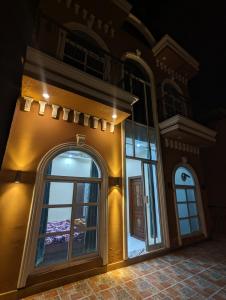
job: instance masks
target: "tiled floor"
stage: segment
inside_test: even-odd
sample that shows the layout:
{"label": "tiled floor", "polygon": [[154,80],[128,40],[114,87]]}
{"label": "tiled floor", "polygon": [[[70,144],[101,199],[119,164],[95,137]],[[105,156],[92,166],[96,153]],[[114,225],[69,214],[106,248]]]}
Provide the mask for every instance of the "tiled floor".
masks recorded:
{"label": "tiled floor", "polygon": [[101,299],[127,299],[162,299],[166,300],[171,299],[195,299],[199,300],[206,299],[226,299],[226,238],[221,237],[212,241],[204,242],[172,253],[161,257],[116,270],[84,280],[76,282],[39,294],[28,297],[27,300],[43,300],[47,299],[62,300],[69,300],[82,299],[86,300]]}

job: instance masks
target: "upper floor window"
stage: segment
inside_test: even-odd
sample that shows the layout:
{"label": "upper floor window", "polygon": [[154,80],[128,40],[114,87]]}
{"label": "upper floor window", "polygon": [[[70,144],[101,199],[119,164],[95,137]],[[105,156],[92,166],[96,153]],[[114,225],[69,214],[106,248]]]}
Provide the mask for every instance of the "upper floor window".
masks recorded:
{"label": "upper floor window", "polygon": [[176,199],[177,209],[178,220],[181,237],[182,236],[190,235],[195,233],[200,232],[200,221],[198,205],[197,200],[197,190],[195,181],[191,171],[187,168],[180,166],[182,167],[178,167],[175,173],[174,182]]}
{"label": "upper floor window", "polygon": [[83,71],[101,79],[104,79],[105,73],[105,59],[103,51],[101,51],[99,46],[96,41],[87,34],[83,32],[79,31],[75,31],[73,35],[71,34],[67,34],[65,40],[65,45],[64,49],[63,60],[67,63]]}
{"label": "upper floor window", "polygon": [[144,69],[133,60],[127,59],[124,64],[124,77],[125,89],[131,93],[138,97],[139,100],[133,105],[133,109],[131,119],[136,122],[144,125],[153,126],[152,106],[151,91],[150,79],[148,75]]}
{"label": "upper floor window", "polygon": [[183,116],[188,116],[188,105],[187,100],[182,94],[179,88],[174,84],[168,82],[164,82],[166,83],[163,83],[163,112],[164,118],[169,118],[175,115],[179,114]]}
{"label": "upper floor window", "polygon": [[101,184],[101,179],[102,175],[99,167],[95,160],[86,152],[74,150],[68,150],[59,154],[49,161],[45,169],[43,183],[41,198],[42,204],[37,244],[36,249],[35,268],[62,263],[88,256],[93,256],[98,255],[99,234],[98,230],[99,226],[99,208]]}

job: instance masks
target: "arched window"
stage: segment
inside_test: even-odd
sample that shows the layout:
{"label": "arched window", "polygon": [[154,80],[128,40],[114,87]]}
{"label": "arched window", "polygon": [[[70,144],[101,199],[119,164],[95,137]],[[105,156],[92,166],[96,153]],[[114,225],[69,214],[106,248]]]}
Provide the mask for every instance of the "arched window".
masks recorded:
{"label": "arched window", "polygon": [[99,222],[100,192],[101,191],[102,175],[100,168],[95,160],[91,155],[83,151],[70,149],[59,153],[48,161],[45,167],[40,195],[42,204],[38,237],[36,247],[35,268],[62,263],[78,259],[82,257],[98,255],[99,251],[99,232],[98,234]]}
{"label": "arched window", "polygon": [[105,65],[105,58],[104,53],[99,46],[95,40],[87,34],[81,31],[73,31],[73,34],[66,34],[64,53],[63,58],[64,62],[65,62],[81,70],[94,76],[99,78],[104,79]]}
{"label": "arched window", "polygon": [[197,195],[197,185],[195,181],[194,177],[191,171],[186,167],[181,166],[176,169],[174,181],[176,200],[177,211],[179,227],[180,232],[181,236],[191,235],[197,233],[201,231],[201,227],[199,209]]}
{"label": "arched window", "polygon": [[152,107],[151,98],[151,94],[150,79],[146,71],[134,60],[126,59],[124,64],[125,82],[125,89],[131,93],[138,97],[139,100],[133,105],[133,121],[150,126],[153,126]]}
{"label": "arched window", "polygon": [[163,87],[163,110],[164,118],[169,118],[175,115],[179,114],[183,116],[188,116],[188,103],[187,99],[183,96],[181,89],[173,82],[166,80],[163,84],[162,89]]}

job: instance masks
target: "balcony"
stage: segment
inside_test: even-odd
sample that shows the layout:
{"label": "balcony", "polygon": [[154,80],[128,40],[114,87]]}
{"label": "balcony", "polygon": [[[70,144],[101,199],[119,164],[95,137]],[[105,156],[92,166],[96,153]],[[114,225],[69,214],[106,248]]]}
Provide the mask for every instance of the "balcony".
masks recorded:
{"label": "balcony", "polygon": [[[94,107],[97,102],[100,104],[99,111],[102,111],[99,116],[109,120],[112,114],[112,108],[118,112],[119,117],[116,122],[120,122],[127,117],[131,112],[131,106],[134,101],[137,100],[135,96],[125,90],[124,85],[124,63],[103,50],[91,44],[89,40],[77,35],[48,17],[40,14],[33,35],[32,43],[27,50],[26,60],[24,68],[24,86],[31,86],[32,89],[25,88],[28,92],[27,96],[33,97],[38,94],[42,94],[43,84],[50,89],[54,87],[76,94],[83,101],[82,108],[84,113],[90,113],[90,109],[93,103]],[[56,104],[73,107],[73,101],[66,100],[73,98],[61,93],[59,97],[54,99]],[[89,105],[84,105],[87,99]],[[31,89],[36,90],[32,95]]]}
{"label": "balcony", "polygon": [[176,115],[179,115],[192,119],[191,103],[191,99],[188,98],[178,93],[176,94],[165,93],[163,97],[159,98],[159,106],[158,104],[159,110],[159,121],[163,121]]}
{"label": "balcony", "polygon": [[196,122],[185,117],[180,115],[176,115],[172,117],[160,123],[159,122],[160,134],[167,140],[172,140],[177,141],[181,144],[196,145],[202,147],[212,145],[216,142],[216,132],[213,130]]}

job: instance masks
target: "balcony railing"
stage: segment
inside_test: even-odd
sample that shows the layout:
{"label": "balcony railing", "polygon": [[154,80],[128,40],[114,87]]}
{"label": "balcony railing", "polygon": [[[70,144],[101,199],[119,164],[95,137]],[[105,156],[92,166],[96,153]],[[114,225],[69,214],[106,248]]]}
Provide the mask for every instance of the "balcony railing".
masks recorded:
{"label": "balcony railing", "polygon": [[160,120],[162,121],[174,116],[178,114],[188,118],[192,118],[191,106],[190,99],[183,96],[184,95],[179,94],[173,95],[175,94],[167,94],[167,92],[164,96],[159,99],[159,106]]}
{"label": "balcony railing", "polygon": [[35,48],[72,66],[89,74],[123,89],[125,89],[124,78],[124,62],[118,59],[92,43],[89,38],[85,38],[80,35],[73,32],[49,17],[40,13],[37,18],[36,24],[32,40],[31,47]]}

